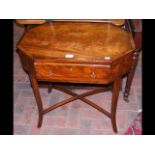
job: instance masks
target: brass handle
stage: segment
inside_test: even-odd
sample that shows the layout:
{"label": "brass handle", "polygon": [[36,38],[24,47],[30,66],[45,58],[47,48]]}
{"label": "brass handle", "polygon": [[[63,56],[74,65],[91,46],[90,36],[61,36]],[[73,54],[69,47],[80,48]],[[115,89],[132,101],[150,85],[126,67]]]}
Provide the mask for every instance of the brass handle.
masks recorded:
{"label": "brass handle", "polygon": [[96,76],[95,72],[92,72],[91,76],[92,78],[96,78]]}

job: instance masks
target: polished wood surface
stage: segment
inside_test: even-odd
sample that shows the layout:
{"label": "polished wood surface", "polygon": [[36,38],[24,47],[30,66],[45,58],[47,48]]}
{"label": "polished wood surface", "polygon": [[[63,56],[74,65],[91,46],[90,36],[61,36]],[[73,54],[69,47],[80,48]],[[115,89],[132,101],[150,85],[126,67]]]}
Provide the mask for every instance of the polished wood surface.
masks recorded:
{"label": "polished wood surface", "polygon": [[46,22],[44,19],[16,19],[16,23],[24,25],[22,24],[29,24],[27,25],[32,24],[42,24]]}
{"label": "polished wood surface", "polygon": [[132,55],[130,54],[118,61],[117,60],[117,64],[109,65],[91,64],[71,63],[61,62],[63,63],[57,62],[49,62],[38,61],[34,63],[35,65],[36,75],[37,79],[43,80],[45,81],[64,82],[71,82],[86,83],[90,83],[107,84],[111,82],[118,76],[126,73],[131,69],[132,61]]}
{"label": "polished wood surface", "polygon": [[104,23],[81,23],[77,22],[73,24],[72,22],[53,22],[51,23],[47,23],[38,27],[28,30],[18,46],[18,48],[26,52],[26,54],[33,55],[34,58],[41,58],[60,59],[64,61],[71,61],[94,62],[110,62],[129,53],[134,49],[134,45],[131,34],[128,32],[111,24]]}
{"label": "polished wood surface", "polygon": [[71,22],[69,21],[76,22],[99,22],[97,23],[101,22],[104,23],[102,22],[107,23],[111,23],[118,26],[121,26],[125,24],[125,20],[123,19],[53,19],[53,21],[66,21]]}
{"label": "polished wood surface", "polygon": [[[111,23],[118,26],[121,26],[125,24],[125,20],[123,19],[53,19],[50,21],[65,21],[80,22],[106,22]],[[46,22],[46,20],[42,19],[16,19],[16,22],[19,24],[25,24],[29,25],[30,24],[42,24]]]}
{"label": "polished wood surface", "polygon": [[[23,67],[29,75],[34,93],[37,102],[39,115],[38,127],[41,127],[42,123],[43,115],[44,114],[52,110],[77,99],[80,99],[91,106],[103,113],[111,119],[112,125],[114,132],[117,132],[116,121],[116,114],[117,102],[121,85],[122,76],[129,73],[128,85],[131,85],[131,77],[133,76],[133,72],[137,59],[135,59],[136,51],[133,39],[131,33],[114,25],[110,23],[82,22],[62,22],[58,21],[44,24],[31,29],[27,30],[17,46],[18,48]],[[70,90],[58,87],[54,87],[61,90],[73,96],[56,104],[46,109],[43,108],[38,86],[38,81],[59,82],[76,83],[99,84],[111,84],[114,86],[111,88],[112,92],[111,111],[110,113],[105,110],[89,100],[84,97],[106,90],[102,88],[92,90],[83,94],[78,95]],[[125,100],[129,93],[127,86],[124,95]]]}

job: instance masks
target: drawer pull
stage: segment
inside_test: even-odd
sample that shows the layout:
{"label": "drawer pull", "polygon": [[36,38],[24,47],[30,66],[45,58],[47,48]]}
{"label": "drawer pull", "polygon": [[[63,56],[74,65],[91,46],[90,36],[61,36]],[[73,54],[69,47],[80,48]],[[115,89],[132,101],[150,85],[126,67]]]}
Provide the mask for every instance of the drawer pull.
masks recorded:
{"label": "drawer pull", "polygon": [[91,75],[92,78],[96,78],[96,75],[94,71]]}

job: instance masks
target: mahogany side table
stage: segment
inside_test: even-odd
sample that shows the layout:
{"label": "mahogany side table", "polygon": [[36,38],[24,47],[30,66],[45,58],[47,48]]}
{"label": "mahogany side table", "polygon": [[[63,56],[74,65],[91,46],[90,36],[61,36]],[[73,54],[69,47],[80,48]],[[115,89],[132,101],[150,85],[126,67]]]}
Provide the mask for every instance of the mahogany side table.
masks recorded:
{"label": "mahogany side table", "polygon": [[[111,119],[113,131],[117,132],[116,120],[115,116],[116,114],[117,102],[120,90],[122,77],[127,73],[128,77],[124,95],[124,99],[127,100],[135,67],[138,55],[135,46],[131,33],[111,23],[81,22],[68,22],[64,21],[62,22],[56,21],[54,22],[50,22],[27,30],[17,46],[24,70],[28,73],[35,96],[39,114],[38,127],[41,127],[44,114],[61,106],[77,99],[80,99],[89,105],[97,109]],[[54,83],[57,82],[70,83],[93,84],[103,85],[104,84],[111,85],[108,87],[102,87],[93,89],[79,95],[67,89],[59,87],[53,87],[59,89],[71,95],[71,97],[53,105],[45,109],[43,107],[38,85],[40,80]],[[97,93],[105,91],[107,90],[112,90],[111,112],[109,112],[84,97]]]}

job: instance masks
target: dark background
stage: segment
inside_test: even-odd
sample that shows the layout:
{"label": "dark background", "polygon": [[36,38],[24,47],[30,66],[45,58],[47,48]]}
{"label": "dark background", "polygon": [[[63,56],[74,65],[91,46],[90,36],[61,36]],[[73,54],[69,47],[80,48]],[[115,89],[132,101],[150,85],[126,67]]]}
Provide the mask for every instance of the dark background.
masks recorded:
{"label": "dark background", "polygon": [[[5,19],[1,19],[0,22],[0,84],[0,134],[3,135],[9,135],[13,134],[13,20]],[[155,23],[153,19],[149,20],[148,18],[147,20],[143,20],[142,25],[143,34],[142,38],[142,48],[143,52],[142,54],[143,62],[142,66],[143,70],[143,96],[143,100],[142,98],[143,104],[143,134],[147,135],[151,135],[155,134],[155,125],[154,127],[155,121],[154,122],[155,116],[155,73],[154,75],[155,69],[155,49],[154,45],[155,43],[154,39],[155,35]]]}

